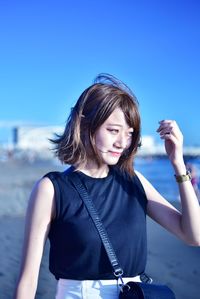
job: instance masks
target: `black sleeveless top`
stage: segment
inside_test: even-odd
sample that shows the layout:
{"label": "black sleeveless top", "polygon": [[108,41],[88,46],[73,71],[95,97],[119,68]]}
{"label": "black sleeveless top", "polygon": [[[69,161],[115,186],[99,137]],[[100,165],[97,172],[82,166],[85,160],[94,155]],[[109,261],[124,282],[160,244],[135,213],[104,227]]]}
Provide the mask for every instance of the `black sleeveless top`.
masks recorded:
{"label": "black sleeveless top", "polygon": [[50,246],[50,256],[49,267],[51,271],[58,280],[59,278],[83,280],[114,279],[110,263],[98,233],[78,193],[72,183],[73,175],[79,175],[83,183],[87,189],[93,201],[101,219],[106,229],[117,256],[120,264],[124,271],[124,277],[136,276],[144,271],[146,263],[147,249],[146,226],[146,211],[147,199],[143,188],[137,176],[132,177],[120,171],[115,167],[110,167],[108,176],[104,178],[96,178],[90,177],[81,172],[74,172],[74,168],[72,167],[63,172],[52,172],[45,175],[52,181],[55,191],[56,213],[55,219],[52,222],[49,234]]}

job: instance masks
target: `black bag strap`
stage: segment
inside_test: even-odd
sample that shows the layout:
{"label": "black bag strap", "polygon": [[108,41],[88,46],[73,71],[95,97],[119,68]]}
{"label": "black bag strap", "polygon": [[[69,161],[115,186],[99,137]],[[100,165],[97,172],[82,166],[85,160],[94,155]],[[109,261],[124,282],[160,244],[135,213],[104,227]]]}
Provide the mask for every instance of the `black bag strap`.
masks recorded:
{"label": "black bag strap", "polygon": [[78,174],[74,173],[71,180],[74,186],[78,192],[86,207],[88,211],[88,212],[92,219],[98,232],[103,244],[110,262],[113,269],[113,272],[116,277],[121,279],[122,281],[123,270],[119,264],[119,263],[112,245],[105,229],[103,224],[91,199],[86,189],[83,185],[80,178],[79,178]]}

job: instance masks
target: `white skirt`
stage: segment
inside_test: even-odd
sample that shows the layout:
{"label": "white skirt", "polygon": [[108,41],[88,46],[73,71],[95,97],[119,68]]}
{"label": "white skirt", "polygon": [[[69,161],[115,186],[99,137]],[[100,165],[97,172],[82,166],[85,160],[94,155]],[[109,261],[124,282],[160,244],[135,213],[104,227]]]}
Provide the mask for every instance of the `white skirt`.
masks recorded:
{"label": "white skirt", "polygon": [[[58,281],[57,288],[56,299],[118,299],[120,287],[120,280],[118,281],[117,279],[111,280],[79,280],[63,279],[59,279]],[[141,281],[139,276],[135,276],[137,277],[127,278],[128,277],[124,278],[123,279],[125,283],[129,281]]]}

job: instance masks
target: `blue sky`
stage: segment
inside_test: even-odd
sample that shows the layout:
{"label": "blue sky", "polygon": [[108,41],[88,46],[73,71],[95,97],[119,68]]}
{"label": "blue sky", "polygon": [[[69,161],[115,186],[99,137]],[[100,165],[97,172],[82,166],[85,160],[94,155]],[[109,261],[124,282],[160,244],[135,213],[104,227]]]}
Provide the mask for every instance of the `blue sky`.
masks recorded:
{"label": "blue sky", "polygon": [[145,0],[106,0],[98,1],[86,0],[28,1],[0,0],[0,99],[1,103],[0,116],[0,142],[5,136],[3,126],[15,123],[46,125],[64,125],[70,109],[84,89],[93,82],[94,77],[99,73],[106,72],[114,75],[126,83],[136,95],[139,101],[142,120],[142,134],[149,134],[156,136],[158,121],[165,118],[177,120],[185,136],[185,145],[200,145],[200,124],[199,120],[200,106],[199,96],[200,88],[200,2],[196,0]]}

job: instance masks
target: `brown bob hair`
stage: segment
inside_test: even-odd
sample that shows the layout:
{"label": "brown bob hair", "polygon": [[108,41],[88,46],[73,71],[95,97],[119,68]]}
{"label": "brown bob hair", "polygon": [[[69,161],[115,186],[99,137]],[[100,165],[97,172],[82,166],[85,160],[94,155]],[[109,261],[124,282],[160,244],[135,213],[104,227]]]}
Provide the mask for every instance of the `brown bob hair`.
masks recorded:
{"label": "brown bob hair", "polygon": [[77,168],[85,166],[88,160],[92,160],[96,162],[99,167],[101,164],[101,159],[95,144],[95,134],[98,129],[112,113],[117,108],[121,108],[125,116],[128,125],[134,129],[131,145],[121,156],[117,164],[121,170],[125,171],[131,175],[134,175],[133,166],[134,157],[140,144],[140,133],[141,129],[140,116],[138,109],[138,101],[130,89],[123,82],[108,74],[101,74],[96,77],[93,85],[87,88],[80,96],[74,107],[72,109],[66,124],[64,131],[62,135],[56,135],[55,139],[51,139],[51,142],[55,145],[54,150],[56,155],[62,163],[76,166]]}

